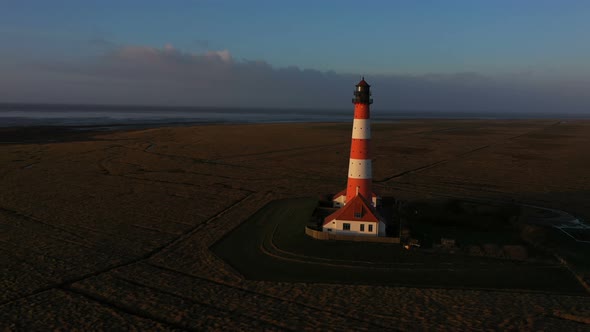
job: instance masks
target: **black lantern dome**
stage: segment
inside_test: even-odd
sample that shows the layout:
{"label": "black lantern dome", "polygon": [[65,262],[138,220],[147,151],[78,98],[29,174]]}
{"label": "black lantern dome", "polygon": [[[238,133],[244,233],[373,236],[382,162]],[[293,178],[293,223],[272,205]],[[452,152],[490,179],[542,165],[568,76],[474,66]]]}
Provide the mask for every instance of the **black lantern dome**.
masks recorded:
{"label": "black lantern dome", "polygon": [[364,80],[363,76],[361,80],[356,86],[356,88],[354,92],[354,96],[356,96],[352,99],[352,103],[372,104],[373,102],[372,97],[371,99],[370,85]]}

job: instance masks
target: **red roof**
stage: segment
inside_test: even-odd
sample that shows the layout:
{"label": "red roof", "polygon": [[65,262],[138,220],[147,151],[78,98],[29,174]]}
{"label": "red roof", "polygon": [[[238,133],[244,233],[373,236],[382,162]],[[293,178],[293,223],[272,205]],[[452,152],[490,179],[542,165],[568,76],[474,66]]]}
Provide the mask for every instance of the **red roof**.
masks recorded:
{"label": "red roof", "polygon": [[379,222],[378,213],[366,199],[361,195],[359,194],[353,198],[343,207],[328,216],[324,220],[324,225],[336,219],[343,220],[351,221],[368,222]]}
{"label": "red roof", "polygon": [[361,80],[356,86],[363,86],[370,87],[370,85],[364,80],[364,76]]}

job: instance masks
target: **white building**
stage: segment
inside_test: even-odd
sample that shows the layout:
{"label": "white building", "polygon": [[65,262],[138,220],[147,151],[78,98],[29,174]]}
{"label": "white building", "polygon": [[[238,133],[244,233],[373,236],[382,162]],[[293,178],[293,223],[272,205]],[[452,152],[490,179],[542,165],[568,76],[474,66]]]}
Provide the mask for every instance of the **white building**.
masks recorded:
{"label": "white building", "polygon": [[324,219],[323,232],[332,232],[337,234],[350,235],[379,236],[385,236],[385,232],[386,226],[379,214],[372,205],[362,195],[358,194],[342,207]]}

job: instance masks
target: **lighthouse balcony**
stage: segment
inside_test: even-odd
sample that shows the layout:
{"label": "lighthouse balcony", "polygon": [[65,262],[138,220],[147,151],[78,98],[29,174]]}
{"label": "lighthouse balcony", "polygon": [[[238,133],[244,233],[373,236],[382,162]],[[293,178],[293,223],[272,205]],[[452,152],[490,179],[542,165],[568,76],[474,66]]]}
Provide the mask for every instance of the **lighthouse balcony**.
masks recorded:
{"label": "lighthouse balcony", "polygon": [[355,103],[371,104],[373,103],[373,99],[371,98],[360,98],[356,97],[358,98],[352,98],[352,103],[357,104]]}

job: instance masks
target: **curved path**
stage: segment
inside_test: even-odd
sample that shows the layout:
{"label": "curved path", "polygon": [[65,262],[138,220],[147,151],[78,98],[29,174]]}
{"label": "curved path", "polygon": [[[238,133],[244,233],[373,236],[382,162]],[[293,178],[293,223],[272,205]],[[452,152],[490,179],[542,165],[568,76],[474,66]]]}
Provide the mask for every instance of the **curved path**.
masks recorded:
{"label": "curved path", "polygon": [[[319,241],[306,236],[303,230],[308,217],[314,207],[314,200],[292,199],[271,202],[226,237],[213,246],[212,250],[247,279],[253,280],[352,283],[409,286],[482,289],[517,289],[531,291],[543,291],[579,294],[580,287],[569,272],[559,263],[523,262],[462,255],[437,255],[416,251],[405,251],[396,244],[353,242]],[[299,212],[308,208],[308,214]],[[546,278],[536,278],[540,274]]]}

